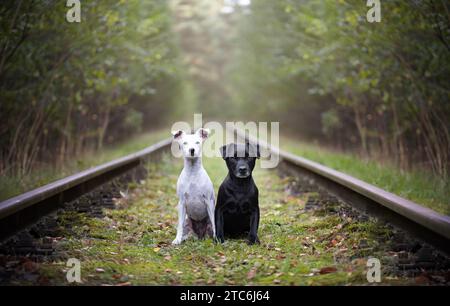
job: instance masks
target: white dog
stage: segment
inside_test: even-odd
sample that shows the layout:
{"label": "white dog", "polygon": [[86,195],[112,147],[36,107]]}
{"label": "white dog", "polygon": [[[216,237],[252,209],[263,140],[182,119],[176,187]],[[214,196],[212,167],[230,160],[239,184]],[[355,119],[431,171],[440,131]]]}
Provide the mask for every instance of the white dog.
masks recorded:
{"label": "white dog", "polygon": [[179,217],[176,237],[171,244],[179,244],[186,239],[191,232],[201,239],[208,235],[214,238],[215,234],[214,214],[215,202],[213,185],[207,173],[202,165],[202,144],[209,134],[209,130],[201,128],[194,134],[187,134],[182,131],[173,131],[172,134],[183,153],[184,159],[184,167],[178,179],[177,186],[177,194],[179,198],[178,209]]}

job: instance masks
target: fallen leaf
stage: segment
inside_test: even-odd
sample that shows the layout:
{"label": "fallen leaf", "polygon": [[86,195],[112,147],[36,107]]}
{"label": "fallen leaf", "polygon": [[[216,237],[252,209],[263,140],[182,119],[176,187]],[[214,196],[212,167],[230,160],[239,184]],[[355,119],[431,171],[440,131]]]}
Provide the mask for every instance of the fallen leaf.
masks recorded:
{"label": "fallen leaf", "polygon": [[319,273],[322,274],[327,274],[336,272],[338,270],[334,267],[330,267],[332,266],[328,267],[324,267],[320,269]]}
{"label": "fallen leaf", "polygon": [[421,285],[426,284],[430,282],[430,280],[428,276],[424,274],[422,274],[416,277],[415,278],[415,283]]}
{"label": "fallen leaf", "polygon": [[351,261],[353,262],[350,262],[354,265],[359,266],[365,266],[367,262],[367,260],[363,258],[357,258]]}
{"label": "fallen leaf", "polygon": [[38,283],[41,285],[48,285],[50,282],[48,278],[44,276],[40,276],[38,280]]}
{"label": "fallen leaf", "polygon": [[106,271],[102,268],[96,268],[95,271],[99,273],[102,273]]}
{"label": "fallen leaf", "polygon": [[39,269],[39,265],[37,263],[30,261],[26,261],[26,262],[22,264],[23,269],[28,272],[34,272],[38,270]]}
{"label": "fallen leaf", "polygon": [[252,270],[251,268],[247,275],[247,279],[250,280],[254,278],[256,274],[256,268],[252,268]]}

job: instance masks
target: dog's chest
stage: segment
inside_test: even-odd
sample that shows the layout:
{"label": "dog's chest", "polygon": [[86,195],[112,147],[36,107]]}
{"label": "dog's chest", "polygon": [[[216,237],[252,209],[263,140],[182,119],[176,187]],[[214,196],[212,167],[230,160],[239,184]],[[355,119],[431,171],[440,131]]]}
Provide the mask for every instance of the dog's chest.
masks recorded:
{"label": "dog's chest", "polygon": [[203,219],[208,216],[208,212],[207,207],[210,200],[210,197],[213,193],[212,184],[207,176],[201,173],[203,175],[188,175],[182,174],[178,183],[178,195],[182,200],[186,208],[186,212],[188,216],[192,219],[199,221]]}
{"label": "dog's chest", "polygon": [[225,204],[227,212],[233,214],[247,214],[251,213],[253,207],[252,202],[250,198],[248,195],[240,194],[229,194],[229,196]]}
{"label": "dog's chest", "polygon": [[195,220],[199,221],[204,219],[207,215],[207,206],[208,200],[204,191],[197,189],[199,188],[195,184],[191,184],[184,192],[182,195],[184,198],[186,207],[186,211],[189,217]]}

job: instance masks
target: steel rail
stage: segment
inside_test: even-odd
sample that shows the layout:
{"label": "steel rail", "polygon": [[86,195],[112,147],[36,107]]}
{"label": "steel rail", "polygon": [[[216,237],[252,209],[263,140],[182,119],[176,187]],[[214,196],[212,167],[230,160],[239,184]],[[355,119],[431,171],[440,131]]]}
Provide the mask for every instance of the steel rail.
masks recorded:
{"label": "steel rail", "polygon": [[73,200],[87,193],[93,189],[132,169],[137,167],[146,159],[165,149],[169,149],[172,142],[172,138],[168,138],[135,153],[130,154],[126,156],[80,172],[30,191],[6,200],[0,203],[0,240],[10,237],[19,230],[35,222],[40,218],[55,210],[63,204]]}

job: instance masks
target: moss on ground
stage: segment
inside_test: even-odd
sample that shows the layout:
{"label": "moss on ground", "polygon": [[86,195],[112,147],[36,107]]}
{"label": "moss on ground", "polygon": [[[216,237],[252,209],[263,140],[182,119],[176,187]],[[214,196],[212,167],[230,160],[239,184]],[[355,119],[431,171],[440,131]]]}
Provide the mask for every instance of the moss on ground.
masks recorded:
{"label": "moss on ground", "polygon": [[[228,240],[222,245],[216,244],[210,239],[200,241],[193,238],[178,246],[172,246],[171,242],[175,236],[177,216],[177,199],[175,191],[176,181],[182,166],[182,161],[170,162],[166,159],[158,168],[155,164],[149,165],[150,171],[149,178],[138,184],[133,184],[127,197],[116,200],[117,209],[105,211],[106,217],[101,219],[71,213],[63,214],[61,218],[71,225],[69,234],[57,243],[57,251],[65,258],[75,257],[81,261],[82,283],[92,285],[149,285],[153,284],[214,285],[323,285],[368,284],[366,278],[366,261],[369,256],[388,258],[383,244],[390,235],[389,230],[372,220],[361,222],[342,217],[337,214],[330,214],[325,210],[304,210],[309,198],[318,198],[317,192],[310,192],[294,196],[285,189],[292,177],[280,178],[275,171],[255,170],[255,179],[260,191],[261,221],[259,234],[261,245],[248,246],[244,240]],[[67,284],[65,277],[65,259],[39,264],[39,274],[51,284]],[[205,166],[217,189],[226,174],[225,165],[221,158],[212,158],[204,161]],[[383,275],[382,284],[409,284],[411,279]]]}

